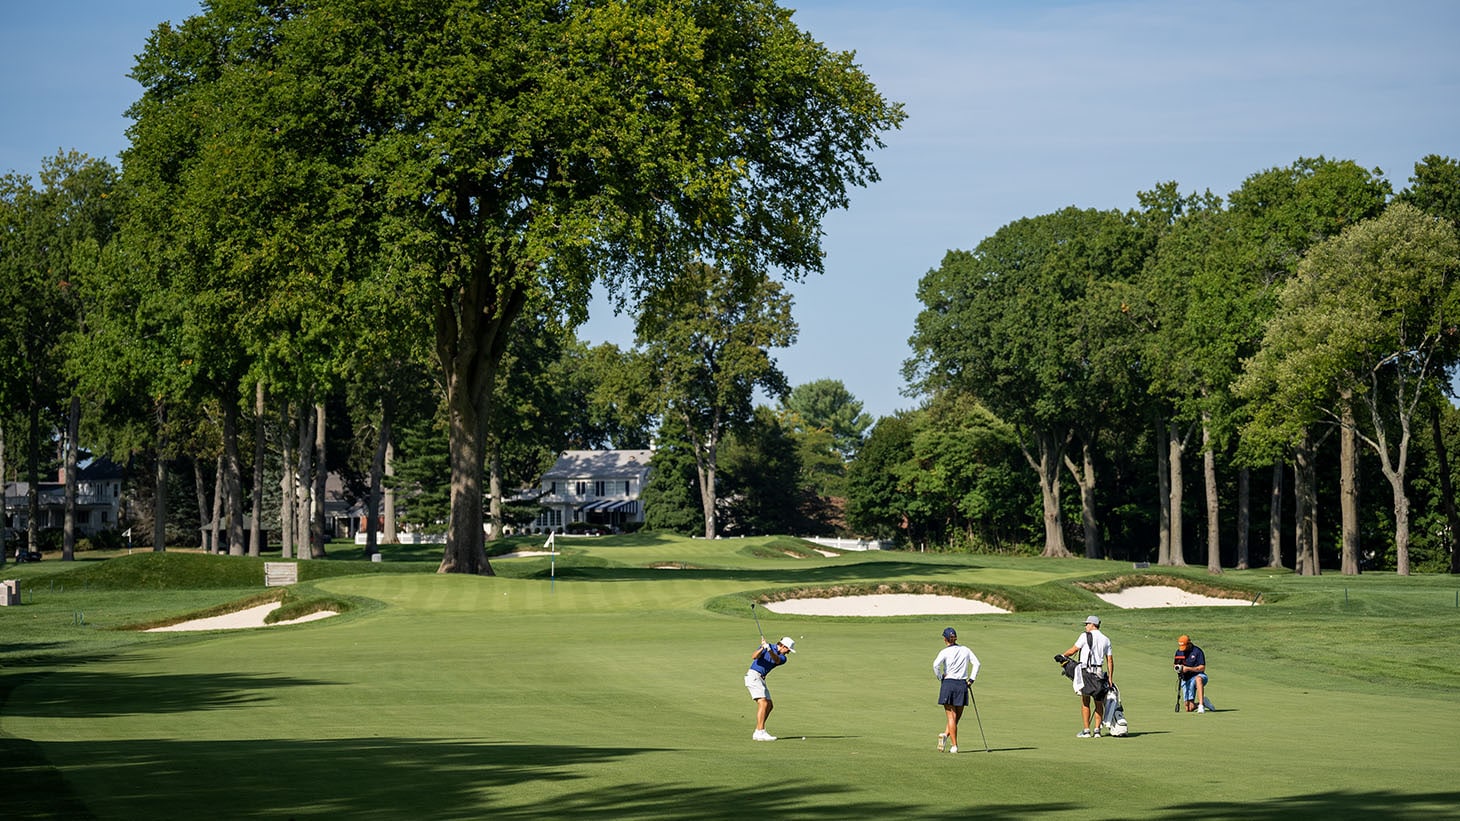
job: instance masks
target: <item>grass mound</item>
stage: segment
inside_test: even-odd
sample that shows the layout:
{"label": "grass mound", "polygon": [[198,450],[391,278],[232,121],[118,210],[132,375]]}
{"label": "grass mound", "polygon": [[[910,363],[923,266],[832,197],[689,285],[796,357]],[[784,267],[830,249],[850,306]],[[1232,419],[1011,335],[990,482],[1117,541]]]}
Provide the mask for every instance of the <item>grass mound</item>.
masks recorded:
{"label": "grass mound", "polygon": [[124,556],[102,562],[83,565],[66,574],[68,581],[88,589],[109,590],[188,590],[262,587],[265,560],[259,558],[223,556],[213,554],[170,552],[148,552]]}
{"label": "grass mound", "polygon": [[1110,594],[1137,587],[1156,586],[1172,587],[1194,594],[1216,598],[1225,598],[1239,600],[1251,600],[1263,592],[1254,586],[1227,582],[1219,583],[1209,580],[1200,580],[1177,574],[1155,573],[1138,573],[1134,574],[1121,574],[1098,579],[1075,582],[1076,586],[1096,594]]}
{"label": "grass mound", "polygon": [[[102,562],[86,563],[56,576],[78,587],[99,590],[202,590],[259,587],[263,585],[265,562],[280,559],[185,552],[147,552],[122,556]],[[301,582],[365,573],[426,572],[421,565],[315,559],[300,561],[298,577]]]}

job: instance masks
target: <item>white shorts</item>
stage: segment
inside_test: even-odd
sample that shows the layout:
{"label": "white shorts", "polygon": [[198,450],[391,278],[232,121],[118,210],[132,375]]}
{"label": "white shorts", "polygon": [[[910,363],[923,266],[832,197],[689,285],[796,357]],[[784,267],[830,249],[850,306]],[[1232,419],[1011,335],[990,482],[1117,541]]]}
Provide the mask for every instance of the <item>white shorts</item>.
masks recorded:
{"label": "white shorts", "polygon": [[746,673],[745,684],[752,699],[770,699],[770,694],[764,678],[761,674],[753,670],[751,670]]}

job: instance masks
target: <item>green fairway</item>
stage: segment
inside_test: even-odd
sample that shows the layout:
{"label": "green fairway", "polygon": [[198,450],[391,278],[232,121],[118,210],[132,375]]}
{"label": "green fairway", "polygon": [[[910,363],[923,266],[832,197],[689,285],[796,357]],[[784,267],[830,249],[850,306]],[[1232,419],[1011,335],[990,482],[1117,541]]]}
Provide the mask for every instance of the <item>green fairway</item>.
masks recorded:
{"label": "green fairway", "polygon": [[[1172,571],[1174,579],[1263,593],[1260,606],[1117,611],[1072,582],[1118,576],[1130,566],[1109,562],[891,553],[791,557],[766,540],[705,541],[646,536],[564,542],[565,556],[495,560],[498,577],[437,576],[429,557],[376,564],[335,558],[307,569],[290,599],[342,602],[347,612],[319,622],[248,630],[158,634],[115,629],[200,612],[265,592],[262,585],[102,590],[98,566],[125,580],[128,559],[6,568],[30,590],[22,606],[0,609],[0,750],[6,765],[4,818],[744,818],[1435,817],[1455,814],[1460,792],[1453,782],[1460,721],[1449,702],[1460,664],[1445,646],[1460,630],[1454,577],[1298,577],[1261,570],[1208,577],[1201,567]],[[767,637],[794,636],[799,652],[768,678],[776,706],[767,727],[780,741],[753,743],[754,709],[741,680],[759,639],[748,605],[797,590],[923,583],[1007,592],[1021,607],[1008,615],[869,618],[785,616],[758,609]],[[1103,616],[1132,733],[1127,738],[1078,739],[1079,701],[1050,658],[1072,644],[1088,611]],[[933,751],[943,718],[930,666],[949,623],[983,663],[957,757]],[[1176,635],[1186,632],[1208,652],[1214,714],[1175,713],[1171,656]],[[220,568],[242,559],[199,556]]]}

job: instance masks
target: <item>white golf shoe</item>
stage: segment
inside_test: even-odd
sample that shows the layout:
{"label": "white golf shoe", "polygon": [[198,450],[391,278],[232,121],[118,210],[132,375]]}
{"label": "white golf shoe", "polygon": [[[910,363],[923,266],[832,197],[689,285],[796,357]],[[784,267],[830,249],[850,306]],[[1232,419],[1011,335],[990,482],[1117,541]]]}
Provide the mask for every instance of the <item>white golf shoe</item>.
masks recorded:
{"label": "white golf shoe", "polygon": [[774,741],[778,739],[774,736],[770,735],[766,730],[756,730],[753,734],[753,740],[758,741]]}
{"label": "white golf shoe", "polygon": [[958,753],[958,748],[956,745],[949,748],[948,752],[954,754]]}
{"label": "white golf shoe", "polygon": [[943,752],[947,741],[947,733],[939,733],[938,740],[936,748],[938,752]]}

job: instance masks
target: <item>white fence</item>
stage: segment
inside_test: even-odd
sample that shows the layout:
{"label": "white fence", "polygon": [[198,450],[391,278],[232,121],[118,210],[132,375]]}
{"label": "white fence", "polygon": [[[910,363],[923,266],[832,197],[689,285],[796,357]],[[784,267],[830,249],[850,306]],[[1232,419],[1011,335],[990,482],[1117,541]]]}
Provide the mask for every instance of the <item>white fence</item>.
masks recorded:
{"label": "white fence", "polygon": [[895,543],[890,541],[817,537],[800,537],[806,541],[830,548],[851,551],[864,551],[890,549],[894,547]]}
{"label": "white fence", "polygon": [[[444,544],[446,540],[446,534],[425,534],[401,532],[397,534],[396,544]],[[354,540],[356,544],[363,545],[367,543],[367,535],[364,531],[356,533]],[[377,532],[377,545],[385,544],[383,533]]]}

